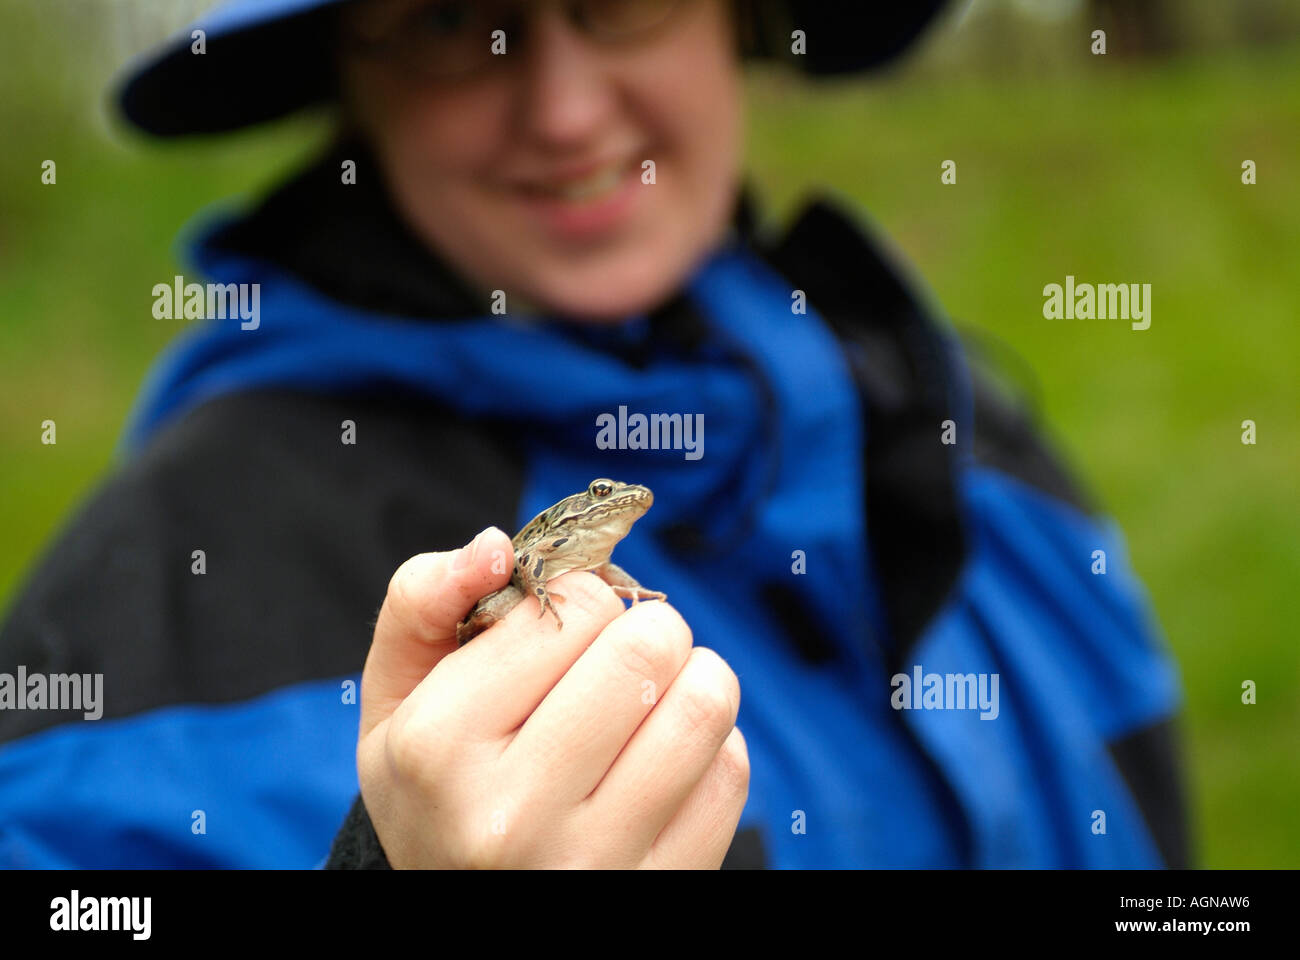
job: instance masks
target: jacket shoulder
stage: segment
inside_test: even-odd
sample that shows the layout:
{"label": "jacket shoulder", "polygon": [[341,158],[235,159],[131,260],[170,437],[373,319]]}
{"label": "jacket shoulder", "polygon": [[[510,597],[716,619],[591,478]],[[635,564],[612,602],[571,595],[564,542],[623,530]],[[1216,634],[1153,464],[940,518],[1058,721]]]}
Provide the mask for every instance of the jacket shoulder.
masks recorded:
{"label": "jacket shoulder", "polygon": [[954,402],[953,380],[959,372],[968,382],[973,420],[973,455],[975,463],[1001,470],[1085,512],[1095,512],[1093,501],[1048,439],[1037,413],[1033,375],[1012,347],[991,334],[972,327],[949,328],[936,317],[937,310],[908,269],[903,258],[842,202],[819,196],[808,202],[783,237],[766,247],[766,257],[790,279],[800,285],[849,347],[850,359],[869,402],[868,417],[880,420],[902,416],[932,428],[932,415],[959,415],[960,405]]}

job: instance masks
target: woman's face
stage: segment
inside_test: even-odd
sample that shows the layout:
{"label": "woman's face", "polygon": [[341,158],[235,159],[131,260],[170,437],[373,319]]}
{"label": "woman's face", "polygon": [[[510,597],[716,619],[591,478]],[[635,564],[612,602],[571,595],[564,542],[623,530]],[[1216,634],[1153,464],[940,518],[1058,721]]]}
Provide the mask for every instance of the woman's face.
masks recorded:
{"label": "woman's face", "polygon": [[[590,37],[568,18],[561,3],[522,3],[526,33],[506,33],[506,53],[488,56],[477,71],[451,78],[430,76],[410,59],[412,22],[402,17],[428,0],[368,0],[345,11],[344,36],[406,35],[406,57],[344,48],[342,75],[346,107],[372,142],[396,205],[419,236],[481,291],[504,290],[510,313],[525,308],[592,320],[613,319],[652,308],[668,296],[724,233],[735,200],[741,149],[740,76],[730,6],[723,0],[596,0],[585,5],[612,20],[668,14],[653,30],[615,44]],[[440,36],[454,37],[476,0],[440,5],[419,21]],[[476,32],[485,51],[492,44],[491,31]]]}

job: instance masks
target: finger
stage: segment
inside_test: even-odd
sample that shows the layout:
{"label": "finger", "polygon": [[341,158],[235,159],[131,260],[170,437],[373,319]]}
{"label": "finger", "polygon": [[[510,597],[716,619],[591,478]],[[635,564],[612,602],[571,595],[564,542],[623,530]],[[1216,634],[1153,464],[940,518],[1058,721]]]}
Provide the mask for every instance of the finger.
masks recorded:
{"label": "finger", "polygon": [[740,702],[740,687],[735,674],[718,654],[706,648],[694,648],[680,672],[623,749],[602,781],[584,803],[595,823],[616,822],[637,835],[648,849],[707,772],[734,726]]}
{"label": "finger", "polygon": [[540,784],[547,803],[571,807],[592,793],[665,690],[674,682],[691,653],[692,638],[690,629],[676,610],[664,602],[644,602],[623,613],[607,625],[531,714],[506,752],[520,757],[515,769],[522,783]]}
{"label": "finger", "polygon": [[[573,571],[547,584],[553,596],[563,596],[562,608],[563,628],[559,630],[551,613],[538,617],[541,610],[536,597],[527,597],[500,622],[478,636],[458,653],[458,662],[477,679],[473,689],[449,689],[445,695],[458,700],[453,712],[483,737],[505,737],[531,724],[531,716],[607,625],[625,612],[623,603],[603,581],[590,573]],[[517,734],[506,749],[513,749]]]}
{"label": "finger", "polygon": [[378,617],[362,680],[361,729],[362,737],[396,708],[444,656],[457,649],[456,625],[482,596],[507,584],[514,562],[510,538],[497,527],[488,527],[461,550],[417,555],[404,562],[392,578]]}
{"label": "finger", "polygon": [[715,869],[721,866],[731,845],[747,799],[750,770],[746,743],[738,726],[733,728],[705,775],[695,786],[683,804],[655,840],[643,866],[675,868],[684,863],[702,863],[702,868]]}

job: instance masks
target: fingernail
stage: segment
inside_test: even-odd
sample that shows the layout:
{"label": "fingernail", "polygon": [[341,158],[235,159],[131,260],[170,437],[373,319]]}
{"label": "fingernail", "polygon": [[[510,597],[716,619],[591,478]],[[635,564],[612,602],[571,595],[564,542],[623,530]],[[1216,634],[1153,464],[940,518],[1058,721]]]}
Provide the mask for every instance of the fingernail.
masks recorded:
{"label": "fingernail", "polygon": [[483,536],[481,531],[476,537],[456,551],[456,556],[451,558],[451,566],[452,570],[463,570],[474,562],[474,549],[478,544],[478,537]]}
{"label": "fingernail", "polygon": [[451,569],[458,570],[463,569],[471,565],[474,559],[478,545],[486,530],[480,532],[470,543],[458,550],[452,562]]}

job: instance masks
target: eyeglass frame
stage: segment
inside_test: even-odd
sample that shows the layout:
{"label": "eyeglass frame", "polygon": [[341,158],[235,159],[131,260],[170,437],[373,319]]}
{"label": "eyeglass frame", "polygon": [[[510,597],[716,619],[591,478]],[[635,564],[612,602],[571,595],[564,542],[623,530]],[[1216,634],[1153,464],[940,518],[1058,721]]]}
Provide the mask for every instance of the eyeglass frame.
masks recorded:
{"label": "eyeglass frame", "polygon": [[[567,7],[566,20],[586,37],[603,46],[614,47],[635,45],[649,40],[667,27],[687,8],[692,5],[693,0],[663,0],[664,14],[653,22],[622,35],[602,35],[588,26],[582,25],[575,17],[576,10],[593,0],[496,0],[497,5],[509,11],[503,20],[515,33],[514,42],[526,42],[527,30],[516,28],[521,20],[533,17],[544,7]],[[341,37],[347,48],[363,56],[372,56],[394,51],[408,34],[403,28],[410,25],[422,14],[448,0],[424,0],[398,17],[378,36],[364,36],[350,26],[345,15],[339,21]],[[450,81],[479,76],[489,73],[498,60],[506,57],[491,50],[496,40],[494,29],[484,40],[484,52],[479,60],[470,66],[450,71],[440,71],[408,62],[406,66],[426,79]],[[503,26],[496,29],[505,31],[507,39],[511,39],[511,32]]]}

